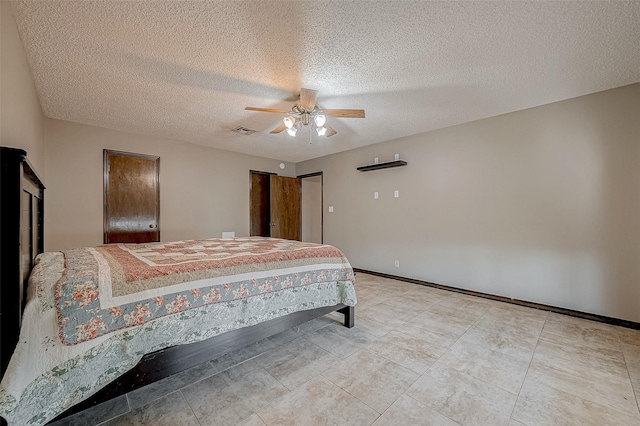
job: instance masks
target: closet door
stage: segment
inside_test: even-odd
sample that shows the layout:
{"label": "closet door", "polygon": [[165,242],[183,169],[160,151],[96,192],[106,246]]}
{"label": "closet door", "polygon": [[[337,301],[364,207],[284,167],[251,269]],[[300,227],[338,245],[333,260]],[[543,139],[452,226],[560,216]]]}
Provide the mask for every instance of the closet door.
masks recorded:
{"label": "closet door", "polygon": [[271,232],[272,237],[294,240],[301,240],[301,180],[297,178],[272,175],[270,177],[270,210]]}
{"label": "closet door", "polygon": [[160,212],[159,191],[159,157],[114,151],[104,150],[104,243],[139,243],[160,241],[159,216]]}

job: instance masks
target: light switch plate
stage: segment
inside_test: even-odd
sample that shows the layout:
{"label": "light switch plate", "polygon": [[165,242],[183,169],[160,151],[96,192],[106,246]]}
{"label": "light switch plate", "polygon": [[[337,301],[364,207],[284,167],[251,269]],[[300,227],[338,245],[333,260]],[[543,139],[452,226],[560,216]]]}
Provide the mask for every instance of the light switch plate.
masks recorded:
{"label": "light switch plate", "polygon": [[334,212],[334,206],[329,206],[328,209],[329,212],[332,213]]}
{"label": "light switch plate", "polygon": [[374,157],[374,164],[378,164],[379,163],[379,159],[378,157]]}
{"label": "light switch plate", "polygon": [[374,199],[378,199],[379,198],[379,194],[376,190],[376,192],[374,192]]}
{"label": "light switch plate", "polygon": [[399,190],[395,190],[394,193],[394,197],[397,198],[399,197]]}

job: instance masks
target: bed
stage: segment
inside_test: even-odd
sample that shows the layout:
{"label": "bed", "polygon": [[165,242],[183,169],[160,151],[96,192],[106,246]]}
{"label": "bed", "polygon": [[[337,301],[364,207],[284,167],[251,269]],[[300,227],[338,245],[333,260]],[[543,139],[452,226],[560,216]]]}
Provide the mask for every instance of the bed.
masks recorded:
{"label": "bed", "polygon": [[[2,179],[2,224],[3,258],[0,287],[3,377],[0,386],[0,415],[11,424],[40,425],[125,393],[333,311],[343,313],[346,327],[354,326],[354,306],[356,302],[353,271],[344,255],[335,247],[262,237],[196,240],[143,244],[114,244],[42,254],[42,204],[44,187],[27,161],[25,151],[1,149],[1,163],[17,163],[17,168],[3,167],[3,173],[11,169],[14,179]],[[19,210],[26,211],[9,221],[5,214],[16,200],[12,192],[19,192]],[[21,230],[16,248],[5,237],[15,227]],[[22,252],[19,262],[4,262],[7,250]],[[38,189],[30,191],[31,197],[22,195],[27,187]],[[8,363],[6,355],[15,352]],[[28,274],[28,285],[23,281]]]}

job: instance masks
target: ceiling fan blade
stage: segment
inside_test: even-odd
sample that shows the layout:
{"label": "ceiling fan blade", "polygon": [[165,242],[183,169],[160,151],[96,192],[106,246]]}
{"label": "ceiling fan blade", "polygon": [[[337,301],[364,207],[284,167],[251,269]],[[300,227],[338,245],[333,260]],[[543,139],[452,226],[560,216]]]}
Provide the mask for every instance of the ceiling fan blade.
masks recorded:
{"label": "ceiling fan blade", "polygon": [[329,126],[325,123],[324,128],[325,126],[326,130],[325,137],[330,137],[336,134],[337,133],[333,128]]}
{"label": "ceiling fan blade", "polygon": [[365,118],[365,110],[359,109],[323,109],[322,111],[324,115],[335,117],[344,118]]}
{"label": "ceiling fan blade", "polygon": [[245,110],[256,111],[262,112],[281,113],[285,113],[285,114],[290,112],[289,110],[275,109],[262,108],[252,107],[245,107]]}
{"label": "ceiling fan blade", "polygon": [[300,100],[297,104],[308,111],[310,111],[314,109],[316,103],[317,91],[309,89],[301,88],[300,96]]}
{"label": "ceiling fan blade", "polygon": [[274,129],[269,133],[273,134],[277,134],[285,130],[286,128],[287,127],[283,124],[281,124],[276,128]]}

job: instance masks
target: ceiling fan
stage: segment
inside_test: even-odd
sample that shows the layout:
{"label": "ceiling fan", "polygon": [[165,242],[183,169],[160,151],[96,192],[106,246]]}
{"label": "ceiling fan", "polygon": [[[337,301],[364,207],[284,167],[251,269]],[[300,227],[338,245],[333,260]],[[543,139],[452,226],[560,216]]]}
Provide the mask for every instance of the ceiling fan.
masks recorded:
{"label": "ceiling fan", "polygon": [[300,94],[300,99],[290,110],[274,109],[251,107],[246,107],[245,110],[287,114],[284,118],[282,124],[271,131],[270,134],[276,134],[286,130],[289,135],[294,136],[301,127],[310,125],[315,128],[319,136],[324,136],[329,137],[338,133],[326,123],[326,116],[341,118],[365,118],[365,111],[361,109],[320,109],[316,103],[316,99],[318,91],[304,88],[302,88]]}

